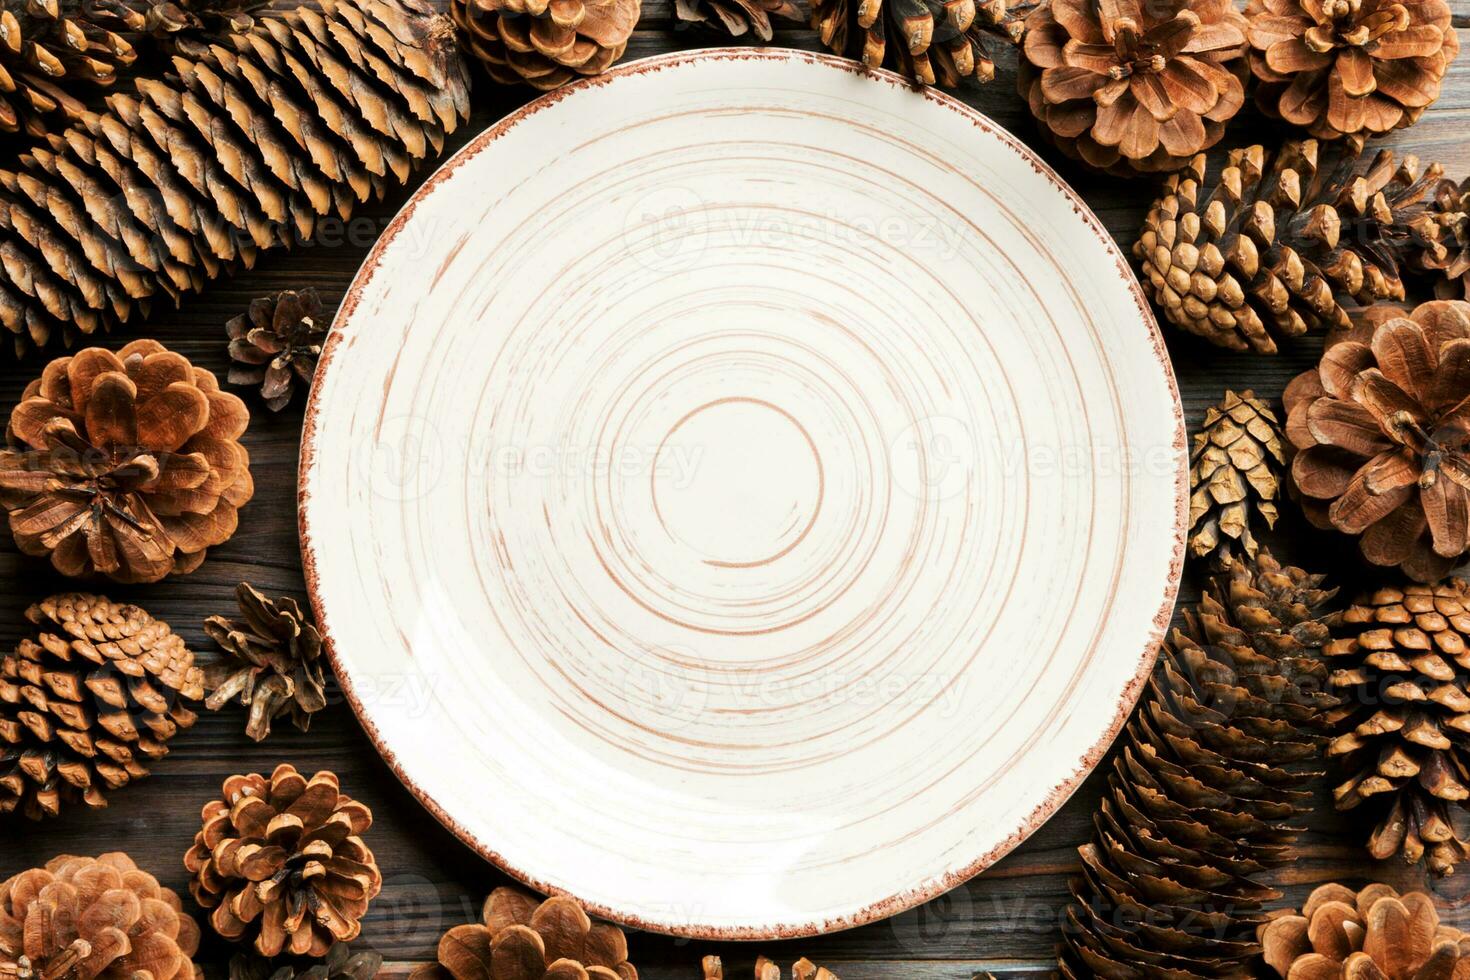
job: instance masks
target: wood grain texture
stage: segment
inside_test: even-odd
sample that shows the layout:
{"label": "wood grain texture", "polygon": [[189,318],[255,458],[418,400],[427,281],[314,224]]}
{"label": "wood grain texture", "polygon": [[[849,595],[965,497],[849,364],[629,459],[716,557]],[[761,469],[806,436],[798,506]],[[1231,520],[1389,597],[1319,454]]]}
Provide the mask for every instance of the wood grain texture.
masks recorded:
{"label": "wood grain texture", "polygon": [[[208,715],[178,740],[150,780],[115,796],[111,808],[97,813],[70,813],[44,825],[0,823],[0,878],[59,854],[125,849],[170,887],[185,889],[182,855],[198,825],[198,812],[230,772],[268,771],[279,761],[337,771],[346,791],[371,805],[377,819],[369,838],[384,871],[385,889],[368,913],[361,944],[380,950],[392,964],[390,977],[404,976],[408,962],[429,957],[442,930],[474,916],[486,891],[506,880],[439,826],[400,786],[366,740],[347,706],[336,697],[306,736],[283,725],[263,746],[246,740],[240,712]],[[788,944],[763,944],[761,951],[785,963],[805,953],[849,980],[965,978],[980,970],[1020,974],[1047,970],[1066,900],[1066,878],[1077,866],[1075,847],[1087,839],[1108,760],[1050,822],[1008,857],[974,881],[919,909],[854,931]],[[134,599],[173,624],[202,653],[209,649],[199,624],[210,613],[231,610],[233,584],[245,577],[267,591],[303,595],[295,518],[295,471],[302,410],[298,405],[274,417],[259,410],[246,437],[258,489],[236,537],[215,551],[197,574],[152,588],[108,590],[110,595]],[[144,331],[217,373],[226,369],[223,323],[261,292],[315,284],[329,305],[338,302],[367,251],[402,199],[401,195],[324,231],[320,240],[291,254],[268,254],[256,267],[173,310],[158,310]],[[1189,423],[1194,427],[1225,386],[1248,387],[1274,398],[1290,378],[1314,362],[1320,344],[1308,339],[1269,359],[1225,353],[1166,329]],[[1013,87],[1013,63],[1003,62],[995,84],[966,92],[963,98],[1041,151],[1080,192],[1124,247],[1132,244],[1154,185],[1086,175],[1043,147]],[[1278,877],[1292,899],[1320,881],[1377,878],[1410,885],[1418,878],[1397,864],[1368,862],[1358,847],[1363,823],[1334,813],[1323,803],[1302,841],[1301,858]],[[1470,174],[1470,56],[1452,65],[1443,96],[1418,125],[1386,142],[1444,164],[1455,178]],[[68,587],[43,564],[18,555],[7,534],[0,537],[0,644],[11,645],[23,634],[23,608],[40,597]],[[697,979],[699,956],[718,951],[736,977],[747,975],[755,949],[633,935],[633,959],[651,980]],[[1281,556],[1333,573],[1350,591],[1360,568],[1351,544],[1304,529],[1288,506],[1280,532],[1269,538]],[[630,58],[711,43],[707,36],[672,29],[670,2],[647,2],[643,21],[627,53]],[[522,93],[496,89],[477,78],[475,118],[450,149],[527,99]],[[9,409],[42,362],[0,365],[0,405]],[[1470,927],[1470,874],[1432,885],[1457,908],[1449,917]],[[1226,138],[1234,144],[1277,136],[1268,124],[1248,116]],[[1470,45],[1470,0],[1453,0],[1463,46]],[[777,42],[812,48],[808,31],[788,31]],[[229,951],[216,941],[207,944],[204,960],[223,963]],[[1199,583],[1186,574],[1181,603],[1196,598]],[[484,786],[485,806],[495,806],[497,787]],[[105,342],[115,348],[128,339],[120,335]]]}

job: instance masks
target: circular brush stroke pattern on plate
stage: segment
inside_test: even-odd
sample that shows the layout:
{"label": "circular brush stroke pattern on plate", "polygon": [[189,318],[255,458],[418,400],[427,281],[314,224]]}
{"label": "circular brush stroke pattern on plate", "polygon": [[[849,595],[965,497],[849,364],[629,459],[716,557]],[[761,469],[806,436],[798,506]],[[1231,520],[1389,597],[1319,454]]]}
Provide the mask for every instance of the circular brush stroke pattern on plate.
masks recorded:
{"label": "circular brush stroke pattern on plate", "polygon": [[1156,327],[1123,259],[1093,215],[1032,152],[963,104],[821,56],[771,50],[706,52],[640,61],[540,100],[478,137],[421,189],[374,250],[338,314],[309,409],[302,467],[302,535],[310,590],[339,679],[375,743],[413,793],[472,848],[536,888],[572,894],[602,916],[643,928],[701,937],[770,938],[856,926],[929,899],[991,864],[1048,818],[1101,757],[1143,686],[1177,589],[1186,501],[1182,412]]}

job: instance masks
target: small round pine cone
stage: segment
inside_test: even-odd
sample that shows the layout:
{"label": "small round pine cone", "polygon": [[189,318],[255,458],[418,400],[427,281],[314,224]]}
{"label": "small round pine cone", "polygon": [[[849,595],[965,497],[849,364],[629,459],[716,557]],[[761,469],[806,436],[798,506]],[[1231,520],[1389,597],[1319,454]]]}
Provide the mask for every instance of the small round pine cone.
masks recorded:
{"label": "small round pine cone", "polygon": [[1297,451],[1289,472],[1307,518],[1316,526],[1359,537],[1362,554],[1375,565],[1396,566],[1416,581],[1433,582],[1443,578],[1470,549],[1470,454],[1462,405],[1470,394],[1470,302],[1432,301],[1409,311],[1392,304],[1378,304],[1365,311],[1350,328],[1329,335],[1319,367],[1297,376],[1285,389],[1286,434]]}
{"label": "small round pine cone", "polygon": [[1390,885],[1372,884],[1357,892],[1336,883],[1315,888],[1299,913],[1273,917],[1257,929],[1267,965],[1280,976],[1304,979],[1336,977],[1423,980],[1465,975],[1456,965],[1470,958],[1470,950],[1460,951],[1467,934],[1441,923],[1432,898],[1419,890],[1400,896]]}
{"label": "small round pine cone", "polygon": [[480,923],[457,926],[446,932],[439,942],[436,961],[415,969],[409,980],[637,980],[637,970],[627,959],[628,951],[625,934],[613,925],[592,922],[578,903],[564,896],[541,900],[516,888],[495,888],[484,904]]}
{"label": "small round pine cone", "polygon": [[791,0],[675,0],[675,13],[679,26],[696,25],[739,39],[752,39],[761,43],[770,42],[774,36],[773,18],[789,23],[803,20],[801,8]]}
{"label": "small round pine cone", "polygon": [[0,501],[19,549],[30,556],[49,557],[56,570],[73,577],[100,575],[125,583],[155,582],[170,574],[192,573],[203,561],[208,548],[225,542],[237,529],[238,511],[253,495],[248,453],[239,441],[248,426],[249,414],[239,397],[220,391],[216,377],[153,340],[136,340],[116,352],[94,347],[50,362],[10,415],[8,435],[13,447],[0,451]]}
{"label": "small round pine cone", "polygon": [[306,966],[299,966],[290,962],[283,963],[247,952],[238,953],[230,959],[227,980],[373,980],[382,967],[382,956],[374,952],[352,953],[346,943],[339,942],[332,945],[323,961]]}
{"label": "small round pine cone", "polygon": [[54,596],[27,609],[26,617],[36,628],[34,639],[22,639],[13,652],[0,657],[0,815],[18,810],[34,820],[58,814],[64,802],[105,807],[104,791],[116,790],[149,774],[144,764],[167,755],[169,740],[197,719],[183,700],[202,698],[202,675],[183,639],[138,606],[114,603],[103,597],[72,593]]}
{"label": "small round pine cone", "polygon": [[203,974],[193,962],[201,934],[195,921],[182,911],[180,898],[135,864],[126,854],[114,852],[93,858],[62,855],[0,883],[0,976],[17,980],[79,980],[85,978],[149,978],[153,980],[202,980]]}
{"label": "small round pine cone", "polygon": [[212,615],[204,623],[204,631],[224,652],[224,659],[205,670],[206,708],[217,711],[234,698],[250,709],[245,733],[257,742],[269,736],[273,719],[289,714],[298,731],[309,731],[311,716],[326,706],[321,634],[295,600],[285,596],[272,601],[246,582],[238,584],[235,595],[242,616],[238,619]]}
{"label": "small round pine cone", "polygon": [[465,50],[479,60],[493,80],[502,84],[526,84],[544,92],[556,89],[579,77],[601,74],[622,56],[642,9],[640,0],[496,0],[451,0],[450,9]]}
{"label": "small round pine cone", "polygon": [[183,861],[191,876],[190,890],[201,907],[213,910],[209,922],[222,937],[237,941],[252,940],[255,951],[268,958],[287,953],[321,958],[334,944],[358,937],[361,917],[381,889],[382,877],[373,855],[360,837],[372,823],[369,808],[341,793],[335,774],[319,771],[309,780],[287,763],[280,765],[268,780],[259,774],[231,776],[223,783],[223,799],[208,802],[202,811],[203,825]]}
{"label": "small round pine cone", "polygon": [[320,296],[313,287],[298,291],[288,290],[252,300],[246,312],[230,319],[226,324],[228,350],[232,363],[227,378],[229,384],[256,387],[270,411],[279,411],[288,405],[296,390],[310,388],[331,322],[324,316]]}
{"label": "small round pine cone", "polygon": [[[792,965],[791,980],[840,980],[837,975],[805,958],[801,958]],[[782,972],[779,966],[768,958],[763,956],[757,958],[754,970],[755,980],[782,980]],[[723,966],[720,957],[711,955],[703,958],[702,965],[705,980],[724,980]]]}
{"label": "small round pine cone", "polygon": [[1439,95],[1444,74],[1460,48],[1448,3],[1438,0],[1248,0],[1250,67],[1257,80],[1256,98],[1264,111],[1301,127],[1317,138],[1334,139],[1346,135],[1379,135],[1413,123]]}
{"label": "small round pine cone", "polygon": [[835,54],[857,60],[869,67],[891,69],[917,85],[935,85],[953,89],[969,78],[984,84],[994,79],[996,53],[1019,43],[1025,29],[1024,12],[1031,7],[1016,0],[953,0],[949,2],[914,3],[909,0],[811,0],[810,26],[817,32],[823,45]]}
{"label": "small round pine cone", "polygon": [[1221,139],[1227,123],[1244,105],[1246,21],[1229,0],[1121,0],[1112,4],[1091,0],[1055,0],[1037,7],[1028,17],[1018,73],[1019,90],[1045,134],[1067,155],[1100,170],[1123,176],[1174,170]]}

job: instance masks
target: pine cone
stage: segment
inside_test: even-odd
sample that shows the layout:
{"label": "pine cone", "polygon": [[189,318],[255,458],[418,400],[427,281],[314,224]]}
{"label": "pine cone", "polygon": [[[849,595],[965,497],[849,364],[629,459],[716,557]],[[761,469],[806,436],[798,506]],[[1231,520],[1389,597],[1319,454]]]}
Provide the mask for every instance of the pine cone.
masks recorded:
{"label": "pine cone", "polygon": [[451,0],[450,8],[465,48],[482,63],[493,80],[502,84],[527,84],[543,92],[556,89],[579,77],[601,74],[622,56],[642,10],[640,0],[500,0]]}
{"label": "pine cone", "polygon": [[294,392],[293,381],[299,377],[304,388],[310,386],[331,322],[323,316],[320,296],[313,287],[298,291],[288,290],[252,300],[246,313],[231,318],[226,325],[232,365],[228,375],[229,384],[259,386],[261,396],[272,411],[279,411],[289,403]]}
{"label": "pine cone", "polygon": [[373,855],[359,836],[372,825],[370,809],[341,793],[336,775],[323,770],[308,780],[291,765],[281,764],[268,780],[257,774],[231,776],[223,783],[223,799],[207,803],[202,812],[203,824],[183,862],[192,876],[190,890],[202,908],[214,909],[209,922],[222,937],[236,941],[251,939],[256,952],[268,958],[285,953],[322,958],[334,944],[358,937],[362,915],[381,889],[382,877]]}
{"label": "pine cone", "polygon": [[1260,951],[1253,938],[1262,903],[1280,895],[1255,879],[1262,871],[1289,862],[1294,834],[1288,822],[1311,806],[1311,794],[1297,788],[1314,775],[1298,766],[1319,754],[1326,724],[1321,714],[1334,700],[1322,693],[1327,673],[1315,654],[1329,634],[1324,617],[1334,592],[1321,589],[1322,577],[1280,565],[1263,549],[1256,558],[1234,561],[1164,647],[1160,665],[1122,741],[1095,824],[1095,840],[1081,848],[1082,876],[1074,880],[1060,964],[1064,977],[1228,977],[1249,975],[1248,963]]}
{"label": "pine cone", "polygon": [[98,347],[52,361],[10,415],[9,435],[16,448],[0,450],[0,498],[19,549],[30,556],[49,556],[55,569],[72,577],[104,575],[120,582],[155,582],[169,574],[191,573],[203,562],[208,548],[222,543],[236,532],[238,509],[254,495],[247,452],[239,441],[248,424],[248,413],[238,397],[219,391],[215,377],[152,340],[138,340],[113,353]]}
{"label": "pine cone", "polygon": [[227,660],[205,671],[206,707],[217,711],[234,698],[250,709],[245,733],[258,742],[269,736],[273,719],[288,714],[299,731],[309,731],[310,716],[326,706],[321,635],[294,599],[284,596],[272,602],[246,582],[238,584],[235,595],[243,617],[237,621],[214,615],[204,622],[204,632],[227,654]]}
{"label": "pine cone", "polygon": [[278,965],[276,961],[246,952],[238,953],[230,959],[228,980],[373,980],[381,968],[383,956],[375,952],[363,952],[352,954],[347,944],[339,942],[331,946],[322,962],[306,967],[298,967],[291,964]]}
{"label": "pine cone", "polygon": [[1258,81],[1257,101],[1267,113],[1302,127],[1317,138],[1333,139],[1346,135],[1379,135],[1413,123],[1439,95],[1442,79],[1459,46],[1449,6],[1442,0],[1248,0],[1250,66]]}
{"label": "pine cone", "polygon": [[1275,917],[1258,930],[1267,965],[1283,977],[1314,978],[1318,977],[1391,978],[1395,980],[1427,980],[1465,976],[1458,963],[1470,963],[1470,950],[1461,951],[1467,934],[1440,922],[1432,897],[1418,890],[1401,896],[1386,884],[1371,884],[1358,893],[1335,882],[1314,889],[1300,913]]}
{"label": "pine cone", "polygon": [[1046,134],[1065,154],[1096,168],[1123,176],[1177,169],[1222,138],[1226,124],[1244,106],[1246,20],[1228,0],[1057,0],[1039,7],[1028,17],[1018,74],[1019,91]]}
{"label": "pine cone", "polygon": [[30,607],[25,616],[37,629],[34,639],[22,639],[14,651],[0,658],[0,815],[18,810],[32,819],[58,815],[63,802],[105,807],[104,790],[112,791],[148,775],[145,763],[165,756],[168,742],[179,730],[191,727],[197,717],[182,701],[202,698],[202,675],[181,638],[138,606],[118,604],[100,596],[62,593]]}
{"label": "pine cone", "polygon": [[1289,473],[1306,515],[1313,525],[1359,536],[1362,554],[1376,565],[1397,566],[1417,581],[1430,582],[1443,577],[1470,548],[1470,461],[1460,404],[1470,393],[1470,303],[1433,301],[1408,311],[1386,303],[1368,309],[1353,327],[1329,335],[1320,366],[1298,376],[1286,387],[1287,435],[1297,451]]}
{"label": "pine cone", "polygon": [[1434,189],[1432,214],[1441,232],[1438,242],[1431,243],[1416,255],[1416,266],[1434,277],[1436,295],[1442,299],[1470,300],[1470,177],[1459,185],[1448,179],[1441,180]]}
{"label": "pine cone", "polygon": [[637,969],[627,961],[627,944],[623,931],[612,925],[592,922],[578,903],[565,896],[541,900],[512,887],[495,888],[484,904],[480,923],[456,926],[445,933],[438,944],[437,961],[414,969],[409,980],[573,980],[584,977],[594,980],[637,980]]}
{"label": "pine cone", "polygon": [[253,13],[253,27],[172,59],[173,75],[135,80],[137,95],[109,95],[105,113],[85,113],[80,123],[34,147],[0,179],[0,323],[14,335],[18,353],[60,334],[66,341],[125,322],[157,296],[173,300],[237,265],[253,263],[260,250],[310,238],[319,218],[350,216],[353,206],[407,180],[415,168],[443,152],[445,139],[468,115],[467,79],[449,21],[410,0],[313,0],[297,8],[280,0]]}
{"label": "pine cone", "polygon": [[1200,559],[1215,553],[1227,559],[1233,542],[1238,542],[1248,557],[1254,558],[1259,548],[1249,525],[1256,514],[1271,528],[1277,517],[1278,474],[1286,461],[1284,445],[1277,417],[1265,403],[1255,398],[1251,389],[1242,395],[1228,390],[1223,401],[1207,411],[1201,430],[1195,434],[1191,463],[1191,486],[1189,547],[1192,555]]}
{"label": "pine cone", "polygon": [[125,36],[127,25],[108,4],[87,0],[5,0],[0,5],[0,132],[44,136],[48,122],[77,120],[84,112],[80,86],[103,87],[110,85],[122,71],[135,61],[137,53]]}
{"label": "pine cone", "polygon": [[196,922],[183,912],[180,898],[135,864],[126,854],[115,852],[93,858],[62,855],[0,883],[0,976],[20,980],[76,980],[99,977],[127,977],[157,980],[202,980],[203,974],[192,962],[201,936]]}
{"label": "pine cone", "polygon": [[1166,181],[1133,248],[1146,290],[1169,322],[1225,348],[1275,354],[1278,339],[1350,323],[1344,299],[1361,304],[1405,297],[1400,266],[1442,232],[1431,212],[1430,193],[1441,177],[1437,165],[1420,172],[1412,155],[1396,165],[1392,151],[1381,151],[1363,176],[1353,174],[1363,145],[1356,139],[1322,149],[1315,141],[1289,142],[1270,161],[1261,145],[1232,151],[1216,187],[1205,192],[1206,162],[1202,155]]}
{"label": "pine cone", "polygon": [[761,42],[770,42],[774,35],[772,17],[794,22],[802,21],[801,9],[791,0],[675,0],[675,10],[678,23],[700,25],[736,38],[743,38],[748,34]]}
{"label": "pine cone", "polygon": [[[826,969],[815,965],[809,959],[803,958],[793,964],[791,972],[791,980],[840,980],[837,975]],[[781,980],[782,974],[778,965],[763,956],[757,959],[754,971],[755,980]],[[702,958],[702,967],[705,980],[724,980],[723,967],[720,957],[711,955]]]}
{"label": "pine cone", "polygon": [[1435,874],[1448,875],[1469,852],[1450,823],[1446,802],[1462,803],[1470,796],[1470,677],[1470,608],[1470,582],[1453,578],[1440,586],[1386,587],[1348,607],[1323,652],[1332,662],[1331,686],[1343,695],[1343,705],[1328,715],[1341,734],[1329,745],[1327,755],[1340,758],[1349,778],[1333,790],[1338,809],[1349,810],[1371,800],[1382,816],[1367,843],[1370,853],[1380,860],[1400,852],[1410,864],[1424,858]]}
{"label": "pine cone", "polygon": [[[837,55],[853,58],[872,68],[888,68],[918,84],[956,87],[969,77],[985,83],[995,78],[995,48],[1019,44],[1024,28],[1024,12],[1034,4],[1019,5],[1015,0],[811,0],[811,28],[819,33],[822,44]],[[891,33],[894,43],[886,41]]]}

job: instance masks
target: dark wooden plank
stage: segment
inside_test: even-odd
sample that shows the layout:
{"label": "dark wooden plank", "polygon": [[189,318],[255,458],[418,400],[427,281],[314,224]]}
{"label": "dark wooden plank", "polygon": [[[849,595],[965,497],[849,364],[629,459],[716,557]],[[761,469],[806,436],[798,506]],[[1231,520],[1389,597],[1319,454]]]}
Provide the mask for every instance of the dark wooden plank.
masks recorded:
{"label": "dark wooden plank", "polygon": [[[72,812],[44,825],[0,822],[0,878],[59,854],[126,849],[172,888],[186,888],[181,858],[198,824],[198,812],[230,772],[267,771],[280,761],[337,771],[346,790],[371,805],[377,820],[369,838],[383,868],[386,886],[369,913],[361,944],[387,955],[393,980],[406,975],[410,962],[430,956],[442,930],[473,918],[485,893],[506,880],[437,824],[394,779],[360,731],[349,709],[336,696],[307,736],[284,727],[262,746],[244,738],[240,714],[211,715],[180,739],[149,782],[115,796],[112,807],[97,813]],[[849,980],[962,978],[984,970],[1016,975],[1047,970],[1060,933],[1067,883],[1105,783],[1100,769],[1050,822],[992,870],[937,901],[882,923],[818,939],[766,946],[764,951],[784,962],[804,953],[829,964]],[[211,612],[230,610],[233,584],[245,578],[270,591],[303,594],[293,503],[301,410],[293,408],[276,417],[257,411],[247,438],[258,489],[236,537],[218,550],[196,575],[151,588],[108,590],[111,595],[136,599],[170,622],[201,651],[208,649],[199,624]],[[269,254],[254,268],[173,309],[157,310],[148,325],[128,335],[152,335],[216,372],[226,367],[222,325],[254,296],[276,289],[315,284],[331,305],[339,300],[369,247],[405,196],[401,193],[341,224],[327,226],[317,241],[290,254]],[[1227,384],[1276,396],[1288,379],[1315,362],[1320,342],[1308,339],[1269,359],[1226,353],[1166,330],[1189,420],[1194,425]],[[1299,860],[1279,877],[1290,900],[1323,880],[1382,878],[1404,885],[1420,879],[1402,865],[1369,863],[1356,844],[1364,830],[1353,818],[1332,813],[1321,785],[1322,801]],[[1470,172],[1470,61],[1468,56],[1452,67],[1444,96],[1417,126],[1385,142],[1443,162],[1457,178]],[[1087,175],[1041,144],[1041,152],[1074,184],[1124,247],[1131,244],[1155,184]],[[7,534],[0,537],[0,644],[13,644],[22,632],[22,611],[31,601],[68,586],[43,564],[18,556]],[[753,950],[637,934],[632,941],[635,961],[651,980],[697,977],[699,956],[718,950],[738,977],[747,973]],[[1272,542],[1280,554],[1348,575],[1357,566],[1350,545],[1304,530],[1289,514]],[[965,92],[963,98],[1033,145],[1040,145],[1033,124],[1015,93],[1012,57],[993,85]],[[628,58],[710,43],[707,35],[672,29],[670,0],[649,0]],[[525,99],[522,94],[479,84],[474,123],[452,141],[455,147]],[[0,406],[9,407],[42,362],[0,365]],[[1272,125],[1253,119],[1234,128],[1236,142],[1277,136]],[[1453,903],[1465,898],[1464,875],[1432,885]],[[1470,47],[1470,2],[1455,0],[1462,43]],[[788,46],[814,47],[810,31],[786,30],[777,39]],[[222,963],[229,951],[216,940],[206,945],[205,960]],[[1197,597],[1197,582],[1187,577],[1182,599]],[[1470,926],[1470,912],[1461,907],[1452,918]],[[487,805],[494,805],[496,787],[486,786]]]}

